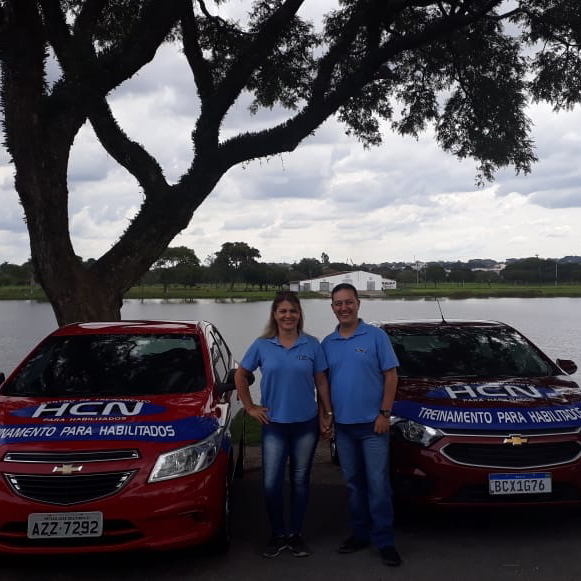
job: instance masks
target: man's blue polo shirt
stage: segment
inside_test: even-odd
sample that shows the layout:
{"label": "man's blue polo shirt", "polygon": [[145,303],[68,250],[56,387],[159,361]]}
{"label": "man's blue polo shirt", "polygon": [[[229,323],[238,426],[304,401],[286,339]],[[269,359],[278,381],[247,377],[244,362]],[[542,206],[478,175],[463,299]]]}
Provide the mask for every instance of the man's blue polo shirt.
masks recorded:
{"label": "man's blue polo shirt", "polygon": [[261,405],[269,409],[269,419],[274,422],[286,423],[307,421],[313,418],[317,413],[316,393],[313,373],[325,371],[327,367],[326,359],[319,341],[314,337],[301,333],[293,346],[287,349],[279,341],[278,337],[256,339],[245,354],[240,364],[246,370],[253,371],[259,367],[261,371]]}
{"label": "man's blue polo shirt", "polygon": [[329,369],[329,378],[335,421],[347,424],[372,422],[376,419],[380,411],[384,393],[384,372],[398,366],[399,363],[388,336],[382,329],[367,324],[360,320],[358,327],[350,337],[344,338],[338,333],[338,328],[323,340],[322,346],[327,358]]}

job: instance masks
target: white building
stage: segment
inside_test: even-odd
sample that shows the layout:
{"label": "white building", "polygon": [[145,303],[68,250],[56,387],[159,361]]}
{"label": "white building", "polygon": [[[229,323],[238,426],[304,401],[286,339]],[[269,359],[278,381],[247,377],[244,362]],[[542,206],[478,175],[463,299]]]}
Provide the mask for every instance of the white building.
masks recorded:
{"label": "white building", "polygon": [[348,283],[353,285],[359,292],[374,291],[393,290],[397,288],[396,280],[386,279],[380,275],[363,271],[353,271],[320,276],[309,280],[293,281],[290,284],[290,290],[297,292],[331,292],[335,286],[341,283]]}

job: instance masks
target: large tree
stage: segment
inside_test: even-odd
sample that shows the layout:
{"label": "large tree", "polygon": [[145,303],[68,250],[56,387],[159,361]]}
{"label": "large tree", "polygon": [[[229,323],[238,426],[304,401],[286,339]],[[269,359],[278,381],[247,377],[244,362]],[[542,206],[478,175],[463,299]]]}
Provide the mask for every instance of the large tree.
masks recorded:
{"label": "large tree", "polygon": [[260,257],[260,251],[244,242],[227,242],[222,245],[221,250],[215,253],[216,257],[212,266],[215,272],[219,274],[223,281],[229,281],[232,289],[234,284],[242,281],[244,272],[248,267],[252,268],[257,264],[256,259]]}
{"label": "large tree", "polygon": [[[489,179],[497,168],[512,164],[517,171],[529,171],[534,157],[525,110],[528,92],[566,108],[580,99],[578,44],[581,18],[578,0],[351,0],[341,0],[316,27],[299,17],[304,0],[246,0],[250,15],[241,23],[215,16],[215,5],[226,0],[0,0],[0,58],[4,141],[15,167],[15,185],[24,210],[36,273],[53,306],[58,322],[119,318],[123,294],[147,271],[231,167],[252,159],[292,151],[332,115],[367,146],[381,143],[381,120],[390,120],[394,131],[415,136],[433,123],[439,145],[456,156],[476,158],[482,178]],[[111,92],[153,59],[159,46],[165,41],[180,42],[196,84],[200,115],[192,132],[192,162],[180,180],[170,186],[155,158],[123,131],[106,101]],[[104,255],[85,266],[75,255],[69,232],[67,175],[69,155],[75,136],[88,119],[106,152],[134,176],[145,197],[142,206],[125,231]],[[276,126],[223,139],[220,130],[225,117],[241,94],[253,95],[252,111],[280,106],[288,110],[288,119]],[[47,83],[47,69],[55,58],[62,74],[55,83]]]}

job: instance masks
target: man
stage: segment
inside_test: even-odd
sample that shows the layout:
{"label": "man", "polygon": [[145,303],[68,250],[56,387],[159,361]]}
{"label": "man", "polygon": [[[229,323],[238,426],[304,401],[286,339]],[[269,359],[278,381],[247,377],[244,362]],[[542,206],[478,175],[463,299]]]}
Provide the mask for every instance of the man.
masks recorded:
{"label": "man", "polygon": [[393,512],[389,474],[389,442],[390,416],[398,381],[396,368],[399,364],[388,336],[383,330],[365,323],[358,317],[360,302],[356,288],[352,284],[341,283],[332,290],[332,309],[339,323],[335,331],[326,337],[322,343],[329,366],[329,379],[334,413],[337,450],[348,493],[352,534],[339,546],[338,553],[352,553],[373,544],[378,548],[384,564],[395,567],[401,564],[401,558],[394,545]]}

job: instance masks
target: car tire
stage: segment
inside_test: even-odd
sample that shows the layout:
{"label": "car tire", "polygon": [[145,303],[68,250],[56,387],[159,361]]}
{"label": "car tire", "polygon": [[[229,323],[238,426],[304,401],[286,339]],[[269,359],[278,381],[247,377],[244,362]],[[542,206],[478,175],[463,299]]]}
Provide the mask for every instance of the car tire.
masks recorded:
{"label": "car tire", "polygon": [[221,525],[210,542],[209,542],[207,547],[209,552],[214,555],[220,555],[225,553],[230,549],[232,535],[231,530],[231,504],[230,487],[229,482],[226,482],[225,487],[223,511]]}
{"label": "car tire", "polygon": [[334,465],[339,466],[340,464],[339,456],[337,450],[336,441],[333,437],[329,443],[330,449],[330,453],[331,461]]}
{"label": "car tire", "polygon": [[246,444],[246,439],[243,431],[238,446],[239,447],[237,460],[234,469],[234,478],[243,478],[245,471]]}

